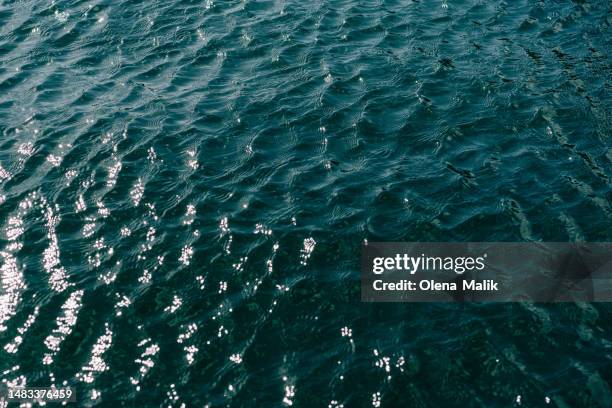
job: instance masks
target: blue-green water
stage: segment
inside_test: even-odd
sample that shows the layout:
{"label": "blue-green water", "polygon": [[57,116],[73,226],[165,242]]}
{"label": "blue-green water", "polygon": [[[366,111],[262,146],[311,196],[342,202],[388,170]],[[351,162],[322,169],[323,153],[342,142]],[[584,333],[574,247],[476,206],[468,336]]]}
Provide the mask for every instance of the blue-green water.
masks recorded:
{"label": "blue-green water", "polygon": [[312,1],[86,1],[8,0],[0,2],[0,377],[4,383],[34,386],[73,385],[81,406],[338,407],[612,407],[612,308],[604,304],[446,304],[360,304],[358,260],[362,241],[608,241],[611,237],[611,67],[610,4],[606,1]]}

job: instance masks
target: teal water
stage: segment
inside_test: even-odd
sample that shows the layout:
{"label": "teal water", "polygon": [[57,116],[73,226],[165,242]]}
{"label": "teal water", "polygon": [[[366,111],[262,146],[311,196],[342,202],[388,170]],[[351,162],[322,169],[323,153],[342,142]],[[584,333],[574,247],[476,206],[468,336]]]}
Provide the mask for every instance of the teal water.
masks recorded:
{"label": "teal water", "polygon": [[612,407],[612,308],[605,304],[362,304],[359,300],[359,260],[362,241],[609,241],[612,235],[611,176],[612,149],[610,4],[606,1],[288,1],[220,0],[117,1],[7,0],[0,2],[0,375],[4,383],[34,386],[73,385],[78,393],[78,406],[315,407]]}

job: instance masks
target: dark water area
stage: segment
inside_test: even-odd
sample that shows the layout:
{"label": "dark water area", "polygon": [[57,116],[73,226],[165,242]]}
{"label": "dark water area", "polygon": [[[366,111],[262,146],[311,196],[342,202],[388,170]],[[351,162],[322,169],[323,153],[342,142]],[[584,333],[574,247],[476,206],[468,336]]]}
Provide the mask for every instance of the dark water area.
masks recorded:
{"label": "dark water area", "polygon": [[606,1],[311,1],[89,1],[7,0],[0,2],[0,379],[6,384],[34,386],[73,385],[80,406],[301,407],[612,407],[612,307],[607,304],[361,304],[359,284],[360,246],[367,241],[609,241],[612,235],[612,151],[610,2]]}

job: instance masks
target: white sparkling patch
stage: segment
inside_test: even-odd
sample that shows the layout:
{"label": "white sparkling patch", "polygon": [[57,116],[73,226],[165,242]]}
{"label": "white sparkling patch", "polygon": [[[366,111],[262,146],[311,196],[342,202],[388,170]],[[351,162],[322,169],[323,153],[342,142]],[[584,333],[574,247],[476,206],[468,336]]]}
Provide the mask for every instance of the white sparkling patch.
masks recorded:
{"label": "white sparkling patch", "polygon": [[19,145],[18,149],[18,153],[21,155],[28,157],[34,154],[34,144],[31,142],[27,142]]}
{"label": "white sparkling patch", "polygon": [[103,360],[103,356],[110,347],[111,347],[113,338],[113,333],[109,328],[108,323],[105,323],[105,331],[103,335],[99,337],[93,347],[90,360],[87,365],[83,366],[80,372],[76,376],[77,380],[87,383],[91,383],[94,381],[96,373],[100,373],[108,370],[109,368],[108,364]]}
{"label": "white sparkling patch", "polygon": [[174,295],[173,300],[171,305],[164,308],[164,312],[167,312],[172,314],[176,312],[182,305],[182,299],[176,295]]}
{"label": "white sparkling patch", "polygon": [[184,265],[189,265],[194,252],[193,247],[189,246],[184,246],[181,251],[181,256],[179,257],[179,261]]}
{"label": "white sparkling patch", "polygon": [[108,172],[107,187],[113,187],[116,183],[118,176],[119,172],[120,172],[122,167],[122,163],[116,158],[114,158],[115,162],[115,163],[108,168]]}
{"label": "white sparkling patch", "polygon": [[34,310],[28,317],[22,326],[17,329],[18,335],[14,338],[12,342],[6,344],[4,348],[7,353],[13,354],[17,352],[20,345],[23,341],[23,336],[28,330],[35,321],[38,315],[39,311],[39,307],[37,305]]}
{"label": "white sparkling patch", "polygon": [[12,176],[10,172],[8,171],[0,164],[0,181],[7,179],[10,179]]}
{"label": "white sparkling patch", "polygon": [[307,262],[315,248],[316,244],[316,242],[312,237],[305,239],[303,243],[303,247],[300,252],[300,256],[301,260],[300,263],[303,265],[307,265]]}
{"label": "white sparkling patch", "polygon": [[295,395],[295,386],[291,385],[285,385],[284,390],[285,388],[285,394],[283,399],[283,403],[288,406],[292,406],[293,405],[293,401],[292,399]]}
{"label": "white sparkling patch", "polygon": [[26,287],[23,275],[17,264],[17,259],[9,252],[1,251],[0,254],[3,260],[2,266],[0,266],[0,274],[2,293],[0,296],[0,332],[4,332],[7,328],[5,324],[16,312],[17,308],[21,301],[21,293]]}
{"label": "white sparkling patch", "polygon": [[130,382],[135,386],[137,391],[141,390],[139,384],[149,371],[155,364],[153,358],[160,350],[159,345],[151,343],[151,337],[143,340],[138,343],[138,347],[146,347],[144,351],[141,353],[140,357],[134,360],[138,364],[140,365],[139,372],[136,377],[130,377]]}
{"label": "white sparkling patch", "polygon": [[62,305],[63,315],[57,318],[56,319],[57,328],[53,330],[51,335],[47,336],[44,342],[50,352],[46,353],[43,359],[43,364],[52,364],[54,355],[60,350],[60,345],[68,335],[72,332],[72,328],[76,323],[78,314],[82,306],[83,290],[77,290],[70,295],[66,302]]}
{"label": "white sparkling patch", "polygon": [[138,206],[144,194],[144,186],[143,182],[141,178],[139,178],[137,182],[134,186],[130,192],[130,196],[134,206]]}

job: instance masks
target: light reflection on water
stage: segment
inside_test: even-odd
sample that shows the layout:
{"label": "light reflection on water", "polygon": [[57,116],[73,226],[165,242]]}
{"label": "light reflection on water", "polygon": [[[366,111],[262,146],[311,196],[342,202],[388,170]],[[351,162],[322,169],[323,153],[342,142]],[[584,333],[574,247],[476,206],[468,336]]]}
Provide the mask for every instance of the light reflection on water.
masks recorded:
{"label": "light reflection on water", "polygon": [[362,241],[606,241],[610,235],[610,146],[608,7],[604,1],[550,2],[271,2],[41,2],[25,1],[0,4],[0,374],[5,385],[75,385],[81,405],[141,404],[159,406],[479,406],[612,406],[609,306],[603,305],[364,305],[359,302],[358,266]]}

